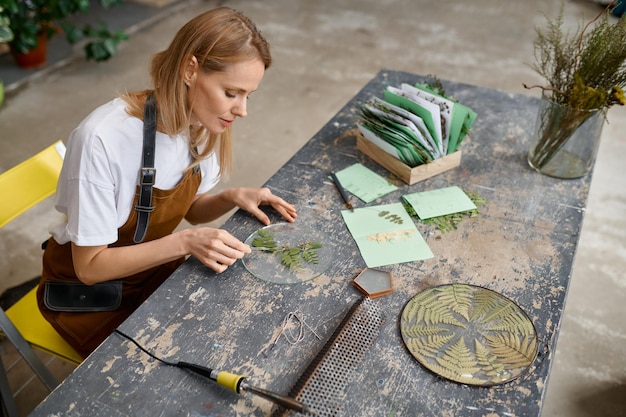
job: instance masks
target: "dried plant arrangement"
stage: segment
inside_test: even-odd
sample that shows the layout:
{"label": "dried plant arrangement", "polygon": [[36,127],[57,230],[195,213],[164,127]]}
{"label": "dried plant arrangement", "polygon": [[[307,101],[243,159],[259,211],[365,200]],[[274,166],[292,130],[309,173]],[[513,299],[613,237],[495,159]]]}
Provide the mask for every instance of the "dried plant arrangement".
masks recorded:
{"label": "dried plant arrangement", "polygon": [[532,165],[539,169],[548,163],[580,126],[598,110],[606,116],[606,110],[615,104],[622,105],[626,103],[624,92],[626,85],[626,16],[618,19],[610,17],[610,5],[597,16],[585,24],[581,24],[575,33],[566,32],[563,26],[563,7],[555,19],[547,18],[547,27],[543,29],[536,28],[537,36],[534,44],[535,62],[532,68],[547,81],[547,86],[523,84],[525,88],[541,88],[544,98],[562,107],[562,111],[549,111],[539,115],[538,123],[542,125],[543,131],[533,155]]}
{"label": "dried plant arrangement", "polygon": [[565,33],[563,26],[563,8],[556,19],[547,18],[547,27],[545,31],[537,27],[537,37],[534,43],[536,63],[531,67],[548,82],[548,86],[530,86],[523,84],[527,88],[538,87],[549,93],[551,101],[581,110],[587,110],[610,107],[615,104],[625,105],[623,90],[626,86],[626,19],[623,17],[612,23],[609,13],[610,8],[606,8],[597,16],[587,23],[574,34]]}

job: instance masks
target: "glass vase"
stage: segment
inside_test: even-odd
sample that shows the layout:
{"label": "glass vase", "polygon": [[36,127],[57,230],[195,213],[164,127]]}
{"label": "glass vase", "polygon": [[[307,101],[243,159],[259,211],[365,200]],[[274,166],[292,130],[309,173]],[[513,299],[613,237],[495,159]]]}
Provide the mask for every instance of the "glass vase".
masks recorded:
{"label": "glass vase", "polygon": [[582,177],[589,173],[595,161],[599,145],[601,132],[604,124],[604,109],[580,110],[556,103],[544,96],[540,102],[535,128],[528,157],[528,162],[531,167],[542,174],[558,178],[570,179]]}

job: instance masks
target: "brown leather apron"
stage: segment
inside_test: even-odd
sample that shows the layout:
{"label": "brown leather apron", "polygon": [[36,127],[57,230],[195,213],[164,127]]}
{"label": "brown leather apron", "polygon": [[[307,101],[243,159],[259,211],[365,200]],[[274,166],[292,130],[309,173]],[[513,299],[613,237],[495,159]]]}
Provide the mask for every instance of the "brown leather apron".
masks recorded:
{"label": "brown leather apron", "polygon": [[[146,299],[153,291],[157,289],[178,266],[184,261],[184,257],[122,279],[122,304],[116,311],[96,312],[55,312],[46,308],[43,301],[43,289],[46,281],[78,281],[73,265],[71,243],[60,245],[52,238],[50,238],[43,256],[43,270],[37,294],[38,304],[42,314],[79,354],[86,357]],[[201,180],[200,169],[194,169],[187,172],[175,188],[168,190],[153,189],[153,204],[155,208],[151,213],[148,229],[143,242],[157,239],[172,233],[183,219],[195,197]],[[119,247],[132,245],[137,221],[137,212],[133,209],[128,219],[118,231],[118,241],[108,247]],[[138,203],[139,186],[134,198],[133,208]]]}

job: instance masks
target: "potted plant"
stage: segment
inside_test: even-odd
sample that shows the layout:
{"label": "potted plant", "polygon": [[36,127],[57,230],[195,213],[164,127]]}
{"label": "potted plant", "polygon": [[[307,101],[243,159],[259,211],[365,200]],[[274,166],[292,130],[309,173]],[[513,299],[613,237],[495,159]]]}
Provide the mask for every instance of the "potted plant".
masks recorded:
{"label": "potted plant", "polygon": [[[110,32],[102,21],[96,28],[90,25],[77,26],[70,18],[81,13],[90,13],[90,0],[0,0],[0,17],[8,20],[8,26],[13,34],[13,38],[9,43],[11,50],[15,57],[36,51],[40,48],[45,48],[45,41],[58,32],[63,32],[68,42],[73,44],[86,39],[85,50],[87,59],[98,61],[103,61],[108,59],[116,53],[119,42],[129,38],[122,31]],[[98,0],[99,4],[106,8],[120,4],[125,0]],[[26,63],[27,67],[41,65],[46,61],[36,63],[30,62]]]}
{"label": "potted plant", "polygon": [[537,29],[537,37],[534,44],[536,60],[533,69],[548,82],[545,86],[523,86],[527,88],[540,87],[543,93],[539,109],[533,141],[528,157],[530,166],[541,173],[560,178],[577,178],[586,175],[590,170],[596,157],[600,135],[608,109],[615,104],[625,105],[624,91],[626,84],[626,16],[618,18],[610,17],[611,5],[592,20],[583,25],[572,35],[563,31],[563,9],[555,20],[548,19],[547,30]]}
{"label": "potted plant", "polygon": [[10,42],[13,38],[13,33],[10,27],[10,22],[9,18],[2,13],[4,7],[0,6],[0,43]]}
{"label": "potted plant", "polygon": [[[8,42],[13,39],[13,34],[9,24],[9,20],[8,17],[2,15],[2,8],[0,5],[0,44]],[[0,80],[0,106],[2,105],[4,98],[4,85],[2,80]]]}

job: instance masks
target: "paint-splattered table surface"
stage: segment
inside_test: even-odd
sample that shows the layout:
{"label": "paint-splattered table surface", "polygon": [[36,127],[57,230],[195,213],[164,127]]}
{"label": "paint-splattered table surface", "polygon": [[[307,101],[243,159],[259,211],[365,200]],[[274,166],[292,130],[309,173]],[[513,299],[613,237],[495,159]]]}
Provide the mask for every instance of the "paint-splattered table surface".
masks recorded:
{"label": "paint-splattered table surface", "polygon": [[[591,179],[559,180],[538,174],[529,168],[526,159],[539,99],[443,80],[446,93],[477,112],[478,117],[462,147],[463,155],[460,167],[410,186],[397,181],[398,189],[368,205],[398,202],[403,194],[455,185],[478,194],[486,201],[477,217],[463,219],[456,230],[446,233],[416,220],[416,226],[432,250],[435,258],[381,267],[392,274],[393,293],[372,300],[387,316],[380,333],[349,379],[337,416],[539,416],[552,362]],[[268,181],[267,186],[299,208],[299,221],[324,234],[333,247],[332,262],[324,274],[302,284],[280,285],[255,278],[240,261],[218,276],[192,257],[119,328],[154,354],[170,361],[185,361],[246,375],[248,383],[286,395],[336,328],[348,309],[362,296],[352,281],[366,266],[342,218],[343,202],[327,175],[358,162],[387,178],[391,174],[354,148],[358,103],[381,94],[385,86],[430,81],[424,77],[402,72],[382,70],[284,166]],[[538,355],[526,373],[508,383],[485,387],[462,384],[445,379],[421,366],[405,346],[400,329],[401,312],[414,296],[431,287],[452,283],[471,284],[496,291],[514,301],[529,316],[537,331]],[[245,392],[241,396],[183,370],[159,364],[120,336],[114,333],[34,411],[33,416],[268,416],[276,409],[270,402]],[[243,241],[261,226],[249,214],[237,212],[223,227]],[[304,320],[302,340],[291,344],[284,335],[272,346],[288,313],[296,313]],[[366,205],[353,197],[356,208]],[[274,212],[272,221],[281,221]]]}

